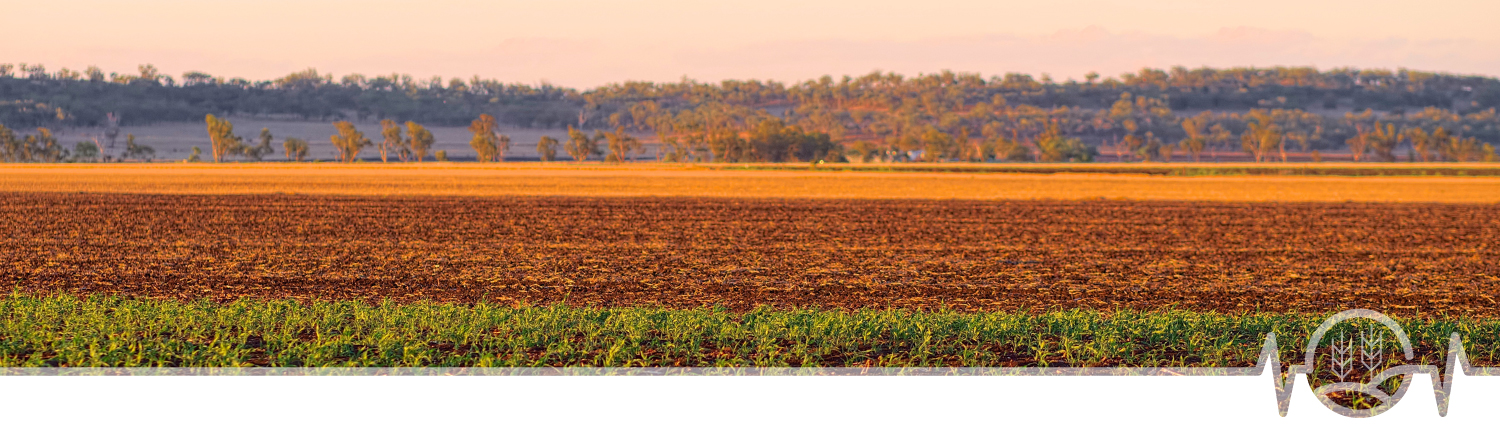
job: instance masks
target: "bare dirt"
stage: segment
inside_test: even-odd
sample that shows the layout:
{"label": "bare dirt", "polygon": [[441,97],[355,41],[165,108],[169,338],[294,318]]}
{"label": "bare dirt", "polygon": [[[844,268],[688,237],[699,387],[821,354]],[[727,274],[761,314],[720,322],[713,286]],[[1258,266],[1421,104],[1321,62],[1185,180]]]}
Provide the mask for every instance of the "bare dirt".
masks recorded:
{"label": "bare dirt", "polygon": [[658,305],[672,308],[794,306],[985,310],[1096,308],[1183,309],[1227,311],[1320,311],[1368,308],[1396,315],[1500,316],[1500,206],[1489,204],[1221,203],[1099,201],[1034,201],[540,197],[379,197],[266,195],[148,195],[73,193],[4,193],[0,201],[0,282],[24,291],[222,300],[242,297],[602,305]]}

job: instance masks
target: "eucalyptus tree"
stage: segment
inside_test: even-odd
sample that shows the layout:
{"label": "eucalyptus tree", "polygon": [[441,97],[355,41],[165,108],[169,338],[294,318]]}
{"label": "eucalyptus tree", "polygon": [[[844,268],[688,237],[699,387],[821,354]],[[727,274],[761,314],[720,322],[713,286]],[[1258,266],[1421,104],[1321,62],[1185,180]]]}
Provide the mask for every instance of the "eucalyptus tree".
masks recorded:
{"label": "eucalyptus tree", "polygon": [[358,154],[362,149],[374,145],[371,141],[350,122],[346,121],[339,121],[334,123],[337,130],[337,134],[330,136],[330,141],[337,151],[339,155],[339,160],[343,162],[354,162],[357,158]]}
{"label": "eucalyptus tree", "polygon": [[415,122],[409,121],[406,124],[408,138],[407,145],[417,162],[421,162],[435,143],[435,139],[432,133],[423,126]]}
{"label": "eucalyptus tree", "polygon": [[400,155],[400,150],[405,140],[403,136],[404,133],[400,124],[393,120],[386,119],[381,121],[382,130],[381,133],[383,139],[378,146],[378,150],[382,162],[388,162],[388,157],[393,151]]}
{"label": "eucalyptus tree", "polygon": [[234,134],[233,125],[229,120],[219,118],[211,114],[204,117],[211,144],[211,155],[214,163],[227,161],[227,155],[239,153],[244,146],[242,139]]}

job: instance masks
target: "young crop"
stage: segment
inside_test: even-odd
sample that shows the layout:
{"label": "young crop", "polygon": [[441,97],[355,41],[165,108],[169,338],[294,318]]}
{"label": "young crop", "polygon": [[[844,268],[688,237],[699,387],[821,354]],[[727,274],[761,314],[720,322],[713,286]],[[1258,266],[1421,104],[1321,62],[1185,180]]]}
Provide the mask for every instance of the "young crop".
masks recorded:
{"label": "young crop", "polygon": [[[241,300],[227,303],[162,301],[100,297],[10,295],[0,301],[0,367],[183,366],[187,367],[304,366],[406,367],[415,366],[742,366],[1097,367],[1101,366],[1202,367],[1250,366],[1257,360],[1266,332],[1277,332],[1283,362],[1299,358],[1301,344],[1326,315],[1257,313],[1233,315],[1190,311],[1102,312],[1075,310],[1042,313],[875,310],[759,309],[738,313],[719,308],[683,310],[635,307],[599,308],[393,303]],[[1441,346],[1451,328],[1464,335],[1474,363],[1493,363],[1500,320],[1459,318],[1442,320],[1404,319],[1423,362],[1442,363]],[[1349,337],[1343,347],[1358,345]]]}

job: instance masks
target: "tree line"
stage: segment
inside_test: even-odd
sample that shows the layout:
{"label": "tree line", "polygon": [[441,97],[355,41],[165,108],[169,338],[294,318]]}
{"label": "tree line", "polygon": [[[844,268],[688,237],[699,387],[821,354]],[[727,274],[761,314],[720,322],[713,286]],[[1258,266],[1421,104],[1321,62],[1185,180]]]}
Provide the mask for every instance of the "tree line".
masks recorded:
{"label": "tree line", "polygon": [[1500,80],[1490,77],[1382,69],[1247,68],[1151,69],[1104,78],[1092,72],[1082,81],[1054,82],[1050,77],[1011,73],[985,78],[978,74],[946,72],[911,77],[877,72],[861,76],[825,77],[788,84],[775,81],[739,80],[706,83],[685,79],[677,83],[623,82],[580,91],[544,83],[536,85],[504,83],[494,79],[433,77],[422,79],[403,74],[371,76],[352,74],[338,78],[309,69],[271,80],[253,81],[190,71],[175,79],[148,64],[131,73],[107,73],[94,66],[79,72],[65,68],[52,71],[39,64],[0,64],[0,122],[24,127],[96,126],[112,111],[128,125],[170,121],[195,121],[207,114],[222,116],[265,115],[315,120],[336,119],[404,118],[444,126],[463,125],[481,114],[490,114],[505,124],[536,127],[603,126],[608,115],[624,111],[633,103],[650,100],[673,107],[713,102],[748,107],[818,107],[836,110],[863,108],[889,111],[914,102],[924,107],[968,105],[1001,97],[1016,105],[1105,109],[1123,93],[1162,99],[1174,110],[1234,110],[1312,107],[1404,112],[1436,107],[1464,114],[1500,107]]}
{"label": "tree line", "polygon": [[[328,140],[338,162],[356,162],[367,148],[374,148],[381,162],[419,162],[429,159],[449,161],[445,150],[431,151],[436,139],[427,128],[413,121],[402,123],[388,119],[381,122],[378,142],[368,136],[350,121],[333,122],[336,132]],[[727,146],[716,149],[720,161],[785,161],[809,154],[820,154],[830,159],[841,156],[841,148],[833,145],[826,135],[802,132],[799,127],[786,125],[778,120],[763,122],[748,135],[723,138],[720,142]],[[646,155],[644,143],[620,125],[612,131],[593,130],[591,134],[569,125],[564,141],[544,134],[535,145],[540,161],[559,161],[559,150],[576,162],[598,159],[608,162],[628,162]],[[199,147],[194,147],[188,161],[226,162],[231,161],[259,161],[273,152],[273,133],[264,127],[255,139],[236,135],[231,121],[211,115],[205,117],[206,130],[210,141],[211,160],[203,160]],[[469,123],[470,144],[478,162],[501,162],[512,145],[511,137],[500,132],[499,122],[491,115],[483,114]],[[310,143],[300,138],[287,138],[282,142],[283,154],[289,161],[306,161]],[[689,161],[666,153],[657,153],[657,161]]]}
{"label": "tree line", "polygon": [[[335,119],[342,124],[335,148],[341,160],[354,159],[360,148],[375,147],[383,159],[423,159],[405,136],[417,121],[442,125],[469,124],[475,156],[481,161],[501,161],[512,142],[497,130],[501,124],[569,128],[565,143],[549,137],[536,148],[545,160],[555,158],[559,147],[576,159],[598,156],[617,161],[644,155],[636,134],[654,135],[661,161],[1078,161],[1090,161],[1107,152],[1119,160],[1170,161],[1175,157],[1211,160],[1224,153],[1242,153],[1258,161],[1286,161],[1291,153],[1349,152],[1355,160],[1475,161],[1494,158],[1493,142],[1500,141],[1500,82],[1494,78],[1411,71],[1294,68],[1148,69],[1107,78],[1091,73],[1082,81],[1057,82],[1014,73],[993,77],[951,72],[907,77],[891,73],[821,78],[788,85],[773,81],[673,82],[625,82],[582,91],[545,85],[527,86],[477,78],[417,80],[405,75],[331,77],[310,69],[270,81],[252,82],[189,71],[179,81],[144,64],[135,75],[105,74],[96,68],[50,72],[40,65],[0,66],[0,94],[17,100],[0,101],[0,122],[24,127],[95,125],[105,117],[132,123],[237,115],[286,115],[307,119]],[[238,139],[209,122],[214,160],[234,156],[255,161],[271,153],[268,130],[258,139]],[[380,144],[368,141],[348,121],[382,118]],[[305,158],[304,141],[283,142],[289,159]]]}
{"label": "tree line", "polygon": [[74,162],[119,161],[153,161],[156,157],[154,148],[137,143],[134,134],[126,134],[124,150],[118,158],[101,154],[101,145],[96,141],[78,141],[70,149],[59,143],[52,131],[46,128],[37,128],[35,133],[18,133],[0,123],[0,163],[23,163],[34,162],[51,163]]}

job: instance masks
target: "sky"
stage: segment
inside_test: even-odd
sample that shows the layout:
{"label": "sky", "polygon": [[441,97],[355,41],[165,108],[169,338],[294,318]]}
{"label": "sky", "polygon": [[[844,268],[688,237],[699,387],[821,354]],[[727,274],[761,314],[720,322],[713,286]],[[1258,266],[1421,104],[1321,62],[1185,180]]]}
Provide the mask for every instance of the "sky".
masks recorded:
{"label": "sky", "polygon": [[546,0],[542,1],[246,0],[52,0],[44,2],[6,1],[6,36],[0,38],[0,63],[42,63],[50,70],[96,65],[108,71],[131,72],[146,62],[173,76],[197,70],[218,76],[265,80],[310,67],[339,77],[346,74],[482,77],[511,82],[587,87],[629,80],[673,81],[686,77],[698,80],[757,79],[790,82],[826,75],[859,75],[878,70],[911,75],[949,70],[990,76],[1013,72],[1047,74],[1060,81],[1094,71],[1110,76],[1143,68],[1269,66],[1396,68],[1500,76],[1500,0],[1259,0],[1252,2],[1167,0],[923,1],[849,0]]}

